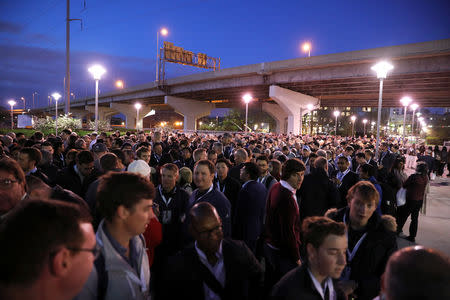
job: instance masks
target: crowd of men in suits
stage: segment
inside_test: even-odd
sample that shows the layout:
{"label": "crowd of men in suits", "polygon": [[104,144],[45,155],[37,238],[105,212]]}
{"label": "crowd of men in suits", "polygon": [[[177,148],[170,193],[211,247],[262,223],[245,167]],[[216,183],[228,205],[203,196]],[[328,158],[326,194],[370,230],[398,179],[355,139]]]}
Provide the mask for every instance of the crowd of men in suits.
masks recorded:
{"label": "crowd of men in suits", "polygon": [[[67,129],[61,135],[44,137],[41,132],[35,132],[32,137],[12,133],[0,137],[0,244],[0,265],[4,266],[0,280],[0,298],[5,299],[104,299],[349,299],[372,299],[380,295],[386,299],[405,299],[390,295],[409,295],[403,289],[416,279],[407,277],[397,270],[414,257],[425,257],[431,264],[418,270],[425,275],[439,262],[435,283],[446,282],[420,299],[448,296],[449,259],[434,250],[419,247],[398,253],[396,237],[402,232],[397,226],[396,192],[403,186],[405,157],[411,154],[394,140],[387,139],[381,142],[379,157],[374,157],[374,139],[325,136],[300,136],[265,134],[187,134],[175,132],[95,133],[81,137]],[[390,276],[402,284],[395,286],[381,279],[389,260]],[[427,163],[428,151],[414,154]],[[414,240],[417,227],[410,229],[409,240]],[[412,213],[404,208],[400,220]]]}

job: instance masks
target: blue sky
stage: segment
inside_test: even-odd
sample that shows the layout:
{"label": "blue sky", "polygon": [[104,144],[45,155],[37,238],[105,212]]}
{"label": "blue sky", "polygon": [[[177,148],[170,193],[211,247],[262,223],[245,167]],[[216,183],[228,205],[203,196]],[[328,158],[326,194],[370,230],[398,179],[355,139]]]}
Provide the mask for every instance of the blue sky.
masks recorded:
{"label": "blue sky", "polygon": [[[317,55],[450,38],[450,2],[445,0],[411,1],[402,0],[356,1],[337,0],[333,1],[242,1],[194,0],[190,1],[96,0],[85,0],[71,0],[71,19],[83,19],[83,30],[78,21],[71,22],[71,83],[73,92],[80,98],[94,93],[94,83],[86,69],[94,62],[102,63],[108,71],[102,80],[100,88],[103,92],[114,89],[114,80],[123,79],[127,87],[152,82],[155,77],[156,45],[156,31],[164,26],[170,31],[167,40],[185,49],[221,58],[223,68],[270,61],[289,59],[304,56],[299,47],[303,41],[312,41],[312,55]],[[18,99],[23,96],[29,100],[34,91],[39,93],[40,106],[45,105],[47,95],[56,90],[63,92],[63,79],[65,75],[65,0],[15,1],[0,0],[0,104],[11,98]],[[170,64],[168,68],[168,78],[204,71],[195,68]]]}

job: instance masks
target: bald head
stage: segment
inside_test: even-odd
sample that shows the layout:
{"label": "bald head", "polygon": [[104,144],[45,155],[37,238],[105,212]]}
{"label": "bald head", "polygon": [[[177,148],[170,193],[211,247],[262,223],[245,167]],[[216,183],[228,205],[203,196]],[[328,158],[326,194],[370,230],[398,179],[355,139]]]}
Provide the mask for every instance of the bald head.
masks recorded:
{"label": "bald head", "polygon": [[400,250],[394,253],[389,259],[384,276],[384,292],[387,300],[420,299],[450,299],[450,261],[448,257],[436,250],[419,246],[412,246]]}
{"label": "bald head", "polygon": [[220,218],[214,206],[207,202],[201,202],[196,204],[191,208],[190,213],[190,217],[193,223],[196,224],[204,222],[202,221],[209,218],[214,219],[216,218],[220,220]]}

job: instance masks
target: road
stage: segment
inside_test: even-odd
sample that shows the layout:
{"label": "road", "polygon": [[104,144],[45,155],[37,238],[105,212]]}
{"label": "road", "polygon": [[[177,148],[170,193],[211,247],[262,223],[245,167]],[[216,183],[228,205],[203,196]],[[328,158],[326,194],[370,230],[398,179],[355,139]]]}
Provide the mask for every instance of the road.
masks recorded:
{"label": "road", "polygon": [[[420,213],[419,218],[418,233],[416,239],[417,244],[437,249],[450,256],[450,178],[446,177],[447,171],[445,171],[443,177],[437,177],[435,181],[431,181],[429,193],[427,196],[427,202],[425,214]],[[409,246],[414,244],[402,238],[398,238],[398,244],[399,248]],[[403,228],[403,232],[408,236],[408,231],[410,220],[408,217],[408,220]]]}

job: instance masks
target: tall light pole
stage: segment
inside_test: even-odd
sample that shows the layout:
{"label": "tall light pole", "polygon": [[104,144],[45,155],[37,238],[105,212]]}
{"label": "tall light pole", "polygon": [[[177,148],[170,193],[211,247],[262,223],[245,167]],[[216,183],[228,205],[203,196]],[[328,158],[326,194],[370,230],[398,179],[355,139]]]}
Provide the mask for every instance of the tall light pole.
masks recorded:
{"label": "tall light pole", "polygon": [[139,111],[141,107],[141,104],[140,103],[136,103],[135,106],[135,107],[137,111],[136,126],[136,130],[140,129],[138,125],[139,123]]}
{"label": "tall light pole", "polygon": [[340,113],[338,110],[337,110],[333,112],[333,114],[335,117],[335,135],[337,138],[337,123],[338,117]]}
{"label": "tall light pole", "polygon": [[58,134],[58,101],[61,97],[62,96],[58,93],[56,92],[51,95],[55,101],[55,129],[56,137]]}
{"label": "tall light pole", "polygon": [[24,110],[26,110],[26,99],[23,97],[19,98],[23,101]]}
{"label": "tall light pole", "polygon": [[406,96],[402,98],[401,99],[400,101],[404,107],[404,112],[403,129],[403,134],[402,141],[403,145],[405,144],[405,140],[406,126],[406,117],[407,109],[409,105],[412,101],[413,100],[409,97]]}
{"label": "tall light pole", "polygon": [[97,133],[98,129],[98,89],[99,81],[106,71],[102,66],[98,65],[93,65],[93,66],[88,69],[88,70],[93,76],[96,83],[95,92],[95,127],[94,129]]}
{"label": "tall light pole", "polygon": [[366,125],[368,121],[367,119],[363,119],[363,125],[364,131],[363,136],[367,135],[366,134]]}
{"label": "tall light pole", "polygon": [[312,104],[307,104],[307,108],[310,113],[310,120],[309,124],[310,130],[310,134],[312,134],[312,121],[313,115],[314,105]]}
{"label": "tall light pole", "polygon": [[166,36],[168,34],[168,30],[166,28],[162,28],[162,29],[157,31],[157,53],[156,70],[156,82],[159,82],[159,61],[160,57],[159,40],[159,34],[161,33],[162,36]]}
{"label": "tall light pole", "polygon": [[11,131],[14,127],[13,112],[13,108],[16,103],[14,100],[9,100],[8,103],[10,105],[11,109],[10,113],[11,119]]}
{"label": "tall light pole", "polygon": [[251,102],[252,98],[251,94],[248,94],[248,93],[243,96],[243,99],[246,105],[245,123],[245,132],[249,131],[248,130],[248,104]]}
{"label": "tall light pole", "polygon": [[356,119],[356,116],[352,115],[354,116],[351,116],[352,126],[352,137],[354,137],[354,127]]}
{"label": "tall light pole", "polygon": [[383,61],[382,61],[373,66],[372,67],[371,69],[377,73],[377,78],[380,80],[379,95],[378,107],[377,126],[376,151],[375,157],[378,159],[379,152],[380,136],[381,113],[382,105],[382,99],[383,81],[387,76],[388,72],[393,69],[393,66],[387,62]]}
{"label": "tall light pole", "polygon": [[414,134],[414,120],[415,112],[419,106],[418,104],[414,103],[412,104],[410,105],[412,106],[410,106],[413,111],[412,118],[412,123],[411,132],[413,136]]}
{"label": "tall light pole", "polygon": [[35,95],[39,95],[38,94],[37,92],[33,92],[32,97],[32,107],[34,110],[35,106]]}
{"label": "tall light pole", "polygon": [[303,43],[302,47],[303,51],[308,53],[308,57],[310,57],[311,49],[311,44],[308,42],[304,42],[306,43]]}

